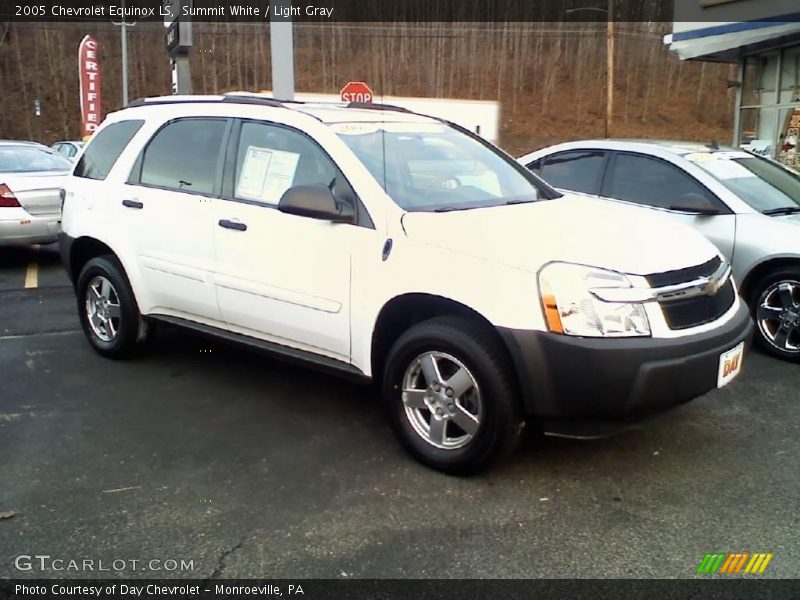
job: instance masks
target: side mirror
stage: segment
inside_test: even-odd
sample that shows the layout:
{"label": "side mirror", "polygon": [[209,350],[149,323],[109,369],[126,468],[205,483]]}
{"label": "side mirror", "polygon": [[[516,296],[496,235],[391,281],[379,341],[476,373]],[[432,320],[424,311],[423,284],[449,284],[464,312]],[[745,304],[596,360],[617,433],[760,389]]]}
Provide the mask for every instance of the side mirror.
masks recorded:
{"label": "side mirror", "polygon": [[707,198],[700,194],[690,193],[682,196],[676,203],[669,206],[669,210],[707,216],[711,216],[720,214],[720,210]]}
{"label": "side mirror", "polygon": [[329,188],[324,185],[301,185],[288,188],[279,201],[278,210],[284,213],[340,223],[352,223],[354,219],[353,207],[343,202],[338,202]]}

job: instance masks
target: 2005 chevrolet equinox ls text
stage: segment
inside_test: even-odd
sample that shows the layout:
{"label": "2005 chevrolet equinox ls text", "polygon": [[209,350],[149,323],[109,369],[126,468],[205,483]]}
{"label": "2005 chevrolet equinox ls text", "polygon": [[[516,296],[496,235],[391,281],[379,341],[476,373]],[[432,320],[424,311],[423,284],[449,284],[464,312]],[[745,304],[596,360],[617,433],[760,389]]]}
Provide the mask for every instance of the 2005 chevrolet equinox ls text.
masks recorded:
{"label": "2005 chevrolet equinox ls text", "polygon": [[379,382],[393,429],[406,449],[423,464],[449,473],[468,474],[483,468],[513,450],[527,420],[547,433],[566,434],[645,417],[725,385],[738,374],[753,327],[721,253],[699,233],[669,219],[560,194],[495,147],[454,124],[388,106],[287,103],[254,94],[143,99],[109,116],[97,131],[65,184],[61,242],[62,258],[75,285],[79,315],[86,337],[99,354],[116,359],[141,349],[160,321],[264,349],[346,375]]}

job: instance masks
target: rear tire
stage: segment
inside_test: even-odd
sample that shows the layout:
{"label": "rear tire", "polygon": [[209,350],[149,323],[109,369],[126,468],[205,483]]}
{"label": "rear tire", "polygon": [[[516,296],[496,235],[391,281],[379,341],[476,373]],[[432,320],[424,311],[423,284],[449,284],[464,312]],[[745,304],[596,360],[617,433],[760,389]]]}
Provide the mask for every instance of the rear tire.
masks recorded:
{"label": "rear tire", "polygon": [[800,362],[800,268],[791,267],[771,272],[757,282],[749,300],[750,309],[756,325],[756,339],[762,349],[770,355],[787,361]]}
{"label": "rear tire", "polygon": [[95,351],[108,358],[125,358],[131,356],[141,350],[151,334],[150,325],[143,320],[131,288],[122,266],[114,255],[103,255],[90,260],[83,266],[76,284],[77,305],[81,326],[88,341]]}
{"label": "rear tire", "polygon": [[406,450],[418,461],[432,468],[449,474],[466,475],[477,473],[510,454],[519,443],[524,423],[513,372],[504,347],[491,330],[471,319],[452,316],[431,319],[413,326],[398,338],[388,355],[383,377],[383,395],[393,430]]}

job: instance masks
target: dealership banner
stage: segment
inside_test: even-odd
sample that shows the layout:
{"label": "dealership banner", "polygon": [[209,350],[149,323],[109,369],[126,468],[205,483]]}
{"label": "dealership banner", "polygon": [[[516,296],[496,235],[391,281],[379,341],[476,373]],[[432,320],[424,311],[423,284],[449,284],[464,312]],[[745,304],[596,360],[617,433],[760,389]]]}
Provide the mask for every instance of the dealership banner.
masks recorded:
{"label": "dealership banner", "polygon": [[99,47],[97,42],[91,35],[86,35],[81,42],[79,48],[79,92],[81,111],[81,138],[85,139],[92,135],[99,125],[102,119],[101,73],[99,61]]}

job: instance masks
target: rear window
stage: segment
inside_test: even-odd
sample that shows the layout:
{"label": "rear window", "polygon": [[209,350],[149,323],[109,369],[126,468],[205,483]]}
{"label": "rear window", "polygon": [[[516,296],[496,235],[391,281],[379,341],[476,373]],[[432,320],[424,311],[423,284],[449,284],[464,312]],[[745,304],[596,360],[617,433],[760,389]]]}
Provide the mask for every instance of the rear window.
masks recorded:
{"label": "rear window", "polygon": [[15,173],[61,171],[66,171],[72,166],[69,161],[51,149],[32,145],[2,145],[0,149],[0,173]]}
{"label": "rear window", "polygon": [[129,142],[143,125],[144,120],[127,120],[111,124],[100,131],[94,136],[77,164],[73,174],[78,177],[99,180],[104,180]]}
{"label": "rear window", "polygon": [[137,181],[134,173],[133,181],[145,185],[188,192],[207,194],[213,193],[223,138],[227,124],[227,119],[209,118],[185,118],[168,123],[153,137],[144,150],[141,159],[141,170]]}

